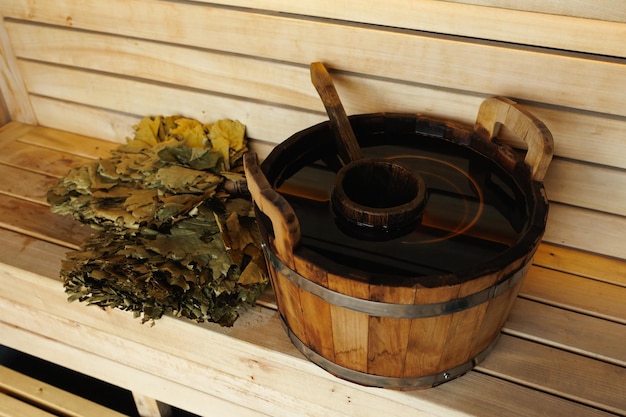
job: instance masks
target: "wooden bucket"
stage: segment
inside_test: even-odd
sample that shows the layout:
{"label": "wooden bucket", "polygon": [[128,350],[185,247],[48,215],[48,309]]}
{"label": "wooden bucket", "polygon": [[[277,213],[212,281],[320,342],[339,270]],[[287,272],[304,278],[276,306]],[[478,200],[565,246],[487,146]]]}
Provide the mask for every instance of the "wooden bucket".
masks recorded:
{"label": "wooden bucket", "polygon": [[[481,105],[474,128],[416,115],[381,114],[352,116],[351,123],[361,146],[366,152],[370,146],[397,140],[404,146],[419,146],[421,141],[438,140],[471,150],[491,160],[519,186],[524,216],[521,229],[502,251],[475,265],[462,262],[458,269],[454,267],[456,257],[463,258],[463,253],[441,254],[440,258],[453,266],[449,270],[439,273],[399,273],[390,255],[371,253],[355,263],[349,250],[343,252],[337,237],[325,238],[324,226],[304,225],[312,219],[302,207],[302,201],[327,213],[328,193],[316,188],[316,177],[288,182],[307,166],[323,167],[324,175],[332,175],[335,149],[328,125],[323,123],[298,133],[277,147],[260,167],[254,154],[245,155],[245,167],[249,188],[256,205],[257,217],[281,318],[294,345],[310,360],[338,377],[368,386],[409,389],[435,386],[466,373],[488,354],[494,345],[503,326],[544,231],[548,206],[542,180],[552,155],[552,137],[543,124],[507,98],[490,98]],[[502,124],[529,143],[525,160],[520,160],[509,148],[498,144],[493,140]],[[364,242],[362,246],[374,252],[379,242]],[[322,249],[310,243],[318,238],[326,241]],[[415,248],[416,255],[429,251],[422,245]],[[379,258],[383,266],[375,267]],[[428,214],[430,223],[435,216]]]}

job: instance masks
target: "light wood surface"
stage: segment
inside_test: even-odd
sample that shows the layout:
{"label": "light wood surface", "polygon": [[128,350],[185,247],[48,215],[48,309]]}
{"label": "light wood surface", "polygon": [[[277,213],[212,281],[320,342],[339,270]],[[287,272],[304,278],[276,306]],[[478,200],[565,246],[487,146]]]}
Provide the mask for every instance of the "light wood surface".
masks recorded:
{"label": "light wood surface", "polygon": [[20,72],[17,66],[16,61],[8,34],[3,23],[0,27],[0,71],[3,75],[0,79],[0,90],[3,96],[2,105],[2,114],[3,119],[16,120],[24,123],[35,124],[38,122],[29,99],[27,91]]}
{"label": "light wood surface", "polygon": [[[331,0],[324,0],[313,3],[284,0],[231,0],[223,1],[201,0],[206,3],[214,3],[321,17],[381,25],[401,27],[434,32],[497,40],[528,45],[550,46],[558,43],[562,49],[595,52],[600,48],[606,48],[607,55],[622,55],[624,51],[617,47],[620,26],[611,23],[626,21],[626,14],[618,0],[604,0],[592,3],[582,0],[564,2],[557,0],[533,0],[529,1],[513,0],[442,1],[434,0],[393,0],[380,4],[372,4],[365,8],[359,0],[344,1],[339,5]],[[584,30],[589,36],[572,38],[564,35],[575,27]],[[527,30],[532,25],[533,31]]]}
{"label": "light wood surface", "polygon": [[626,22],[626,10],[620,7],[619,0],[602,0],[591,3],[584,0],[574,0],[563,3],[557,0],[444,0],[451,2],[502,8],[560,15],[573,16],[591,19],[609,20],[619,22]]}
{"label": "light wood surface", "polygon": [[10,417],[45,416],[60,415],[76,417],[100,416],[105,417],[123,417],[122,414],[46,383],[17,372],[4,366],[0,366],[0,415]]}

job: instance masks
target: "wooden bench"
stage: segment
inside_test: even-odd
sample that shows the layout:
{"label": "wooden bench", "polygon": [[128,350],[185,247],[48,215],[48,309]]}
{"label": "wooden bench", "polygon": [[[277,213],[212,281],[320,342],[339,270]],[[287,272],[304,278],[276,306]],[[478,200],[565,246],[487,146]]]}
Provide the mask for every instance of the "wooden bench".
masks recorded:
{"label": "wooden bench", "polygon": [[[626,50],[626,13],[611,2],[528,2],[528,10],[518,10],[501,1],[502,8],[489,7],[490,1],[394,0],[364,9],[360,2],[244,0],[216,2],[59,0],[55,2],[7,0],[0,5],[0,86],[2,93],[0,143],[0,343],[136,392],[139,403],[153,399],[202,415],[275,416],[410,415],[439,416],[626,416],[626,177]],[[517,99],[549,126],[555,138],[556,154],[545,181],[551,204],[547,233],[495,349],[476,369],[456,380],[428,390],[400,392],[359,386],[336,378],[306,360],[291,343],[280,323],[271,295],[245,313],[232,329],[165,317],[150,328],[126,312],[68,303],[58,276],[61,259],[90,233],[71,219],[52,214],[44,199],[47,189],[73,165],[104,155],[131,134],[131,127],[145,114],[182,114],[209,122],[222,117],[237,118],[247,125],[254,149],[262,156],[293,133],[327,118],[308,77],[309,62],[327,62],[349,114],[386,110],[420,112],[472,124],[479,104],[487,96],[501,94]],[[505,135],[501,138],[516,147],[521,144]]]}
{"label": "wooden bench", "polygon": [[0,365],[0,416],[7,417],[50,417],[59,415],[64,416],[79,416],[124,417],[122,414],[53,386]]}

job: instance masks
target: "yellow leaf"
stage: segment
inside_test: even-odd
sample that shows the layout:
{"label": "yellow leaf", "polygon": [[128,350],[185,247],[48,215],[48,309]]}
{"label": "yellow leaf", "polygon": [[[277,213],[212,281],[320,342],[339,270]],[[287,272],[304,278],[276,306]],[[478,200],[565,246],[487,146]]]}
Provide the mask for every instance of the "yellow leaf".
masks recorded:
{"label": "yellow leaf", "polygon": [[186,145],[190,147],[204,147],[207,141],[205,130],[203,125],[199,122],[195,120],[186,118],[175,119],[176,128],[170,130],[170,134],[174,135],[183,140]]}
{"label": "yellow leaf", "polygon": [[135,132],[134,139],[144,142],[152,146],[156,145],[158,141],[158,135],[159,129],[161,125],[161,116],[157,116],[153,118],[151,117],[145,117],[136,125],[134,127]]}
{"label": "yellow leaf", "polygon": [[226,170],[230,170],[230,155],[231,151],[234,153],[244,148],[245,126],[241,122],[226,119],[222,119],[212,124],[206,126],[209,131],[209,137],[212,146],[212,150],[221,154],[224,160],[226,166]]}
{"label": "yellow leaf", "polygon": [[250,285],[262,283],[267,281],[267,276],[264,270],[255,263],[254,262],[250,262],[241,274],[238,280],[238,284],[243,285]]}

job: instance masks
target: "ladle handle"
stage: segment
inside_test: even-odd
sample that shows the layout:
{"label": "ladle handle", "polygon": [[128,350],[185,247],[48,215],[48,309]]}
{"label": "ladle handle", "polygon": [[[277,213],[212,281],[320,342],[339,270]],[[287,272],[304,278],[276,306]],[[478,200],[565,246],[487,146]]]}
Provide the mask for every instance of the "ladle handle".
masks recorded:
{"label": "ladle handle", "polygon": [[344,164],[363,158],[361,150],[348,118],[329,73],[323,63],[319,62],[310,64],[311,80],[319,95],[325,107],[330,120],[331,126],[336,138],[338,153]]}
{"label": "ladle handle", "polygon": [[274,235],[274,244],[278,256],[285,265],[294,268],[293,255],[294,247],[299,243],[301,235],[299,221],[293,209],[283,196],[272,188],[260,167],[256,153],[248,152],[244,156],[244,168],[246,176],[248,189],[253,199],[260,211],[266,215],[271,221]]}
{"label": "ladle handle", "polygon": [[500,129],[503,125],[528,144],[528,149],[524,162],[530,167],[532,179],[541,182],[552,159],[554,147],[552,135],[544,123],[528,112],[515,102],[505,97],[492,97],[483,101],[479,109],[474,131],[480,135],[486,134],[489,141],[498,135]]}

